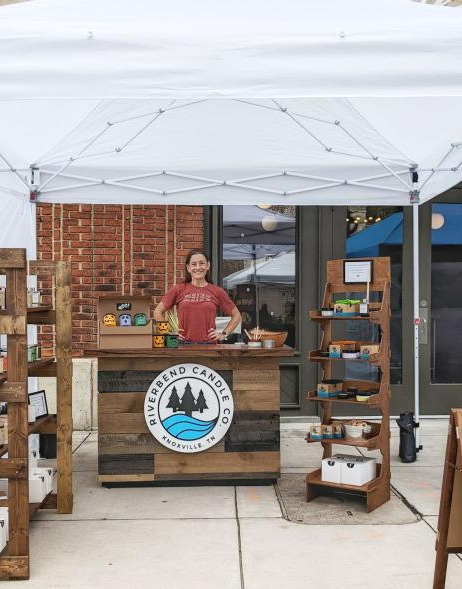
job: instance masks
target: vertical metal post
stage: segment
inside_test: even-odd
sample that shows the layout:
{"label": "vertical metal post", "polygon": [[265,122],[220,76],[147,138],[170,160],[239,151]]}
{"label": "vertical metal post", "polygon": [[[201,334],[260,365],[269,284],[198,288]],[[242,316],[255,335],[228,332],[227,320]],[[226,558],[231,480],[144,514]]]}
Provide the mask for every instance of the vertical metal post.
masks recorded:
{"label": "vertical metal post", "polygon": [[[414,344],[414,410],[416,423],[418,426],[420,419],[420,365],[419,342],[419,334],[420,314],[419,310],[420,304],[419,263],[419,206],[418,201],[412,203],[413,215],[413,304]],[[417,427],[415,432],[416,448],[419,449],[420,445],[420,439],[419,428]]]}

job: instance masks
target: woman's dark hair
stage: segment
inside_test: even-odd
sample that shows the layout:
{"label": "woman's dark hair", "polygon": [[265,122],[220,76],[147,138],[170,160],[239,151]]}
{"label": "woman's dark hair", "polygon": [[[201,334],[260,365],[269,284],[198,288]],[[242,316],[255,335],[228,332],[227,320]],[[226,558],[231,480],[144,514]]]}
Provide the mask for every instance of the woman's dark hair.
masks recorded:
{"label": "woman's dark hair", "polygon": [[[190,263],[192,256],[196,255],[200,255],[204,256],[207,262],[210,262],[209,256],[203,250],[199,249],[191,249],[187,255],[185,262],[185,275],[184,284],[192,282],[192,276],[188,271],[187,267]],[[213,284],[210,274],[210,270],[208,270],[205,277],[206,283]]]}

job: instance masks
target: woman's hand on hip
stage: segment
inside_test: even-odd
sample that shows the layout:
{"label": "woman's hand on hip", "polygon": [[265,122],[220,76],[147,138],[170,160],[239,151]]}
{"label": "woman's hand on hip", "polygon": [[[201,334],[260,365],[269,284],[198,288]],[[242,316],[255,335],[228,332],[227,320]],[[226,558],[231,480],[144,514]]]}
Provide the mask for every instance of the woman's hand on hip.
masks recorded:
{"label": "woman's hand on hip", "polygon": [[223,341],[227,338],[226,337],[220,330],[211,328],[208,333],[208,336],[211,341],[215,342],[219,342]]}

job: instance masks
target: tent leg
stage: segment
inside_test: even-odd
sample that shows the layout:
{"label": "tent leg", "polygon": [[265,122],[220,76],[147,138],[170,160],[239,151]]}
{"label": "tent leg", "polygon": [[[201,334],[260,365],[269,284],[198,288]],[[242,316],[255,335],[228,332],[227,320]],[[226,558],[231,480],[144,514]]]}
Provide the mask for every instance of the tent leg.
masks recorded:
{"label": "tent leg", "polygon": [[[420,312],[419,313],[420,299],[419,268],[419,203],[412,203],[413,213],[413,288],[414,340],[414,407],[415,419],[417,426],[419,426],[420,420],[420,366],[419,343],[419,334]],[[415,433],[416,447],[418,452],[420,448],[420,438],[419,427],[417,427]]]}

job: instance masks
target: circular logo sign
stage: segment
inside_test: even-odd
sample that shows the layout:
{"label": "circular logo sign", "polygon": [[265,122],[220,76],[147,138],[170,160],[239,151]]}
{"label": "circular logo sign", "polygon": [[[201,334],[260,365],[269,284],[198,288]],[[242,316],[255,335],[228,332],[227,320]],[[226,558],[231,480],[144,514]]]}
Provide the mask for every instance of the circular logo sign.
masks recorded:
{"label": "circular logo sign", "polygon": [[221,375],[205,365],[186,363],[172,366],[159,374],[149,387],[145,398],[144,413],[149,430],[162,445],[178,452],[191,453],[207,450],[221,440],[231,425],[234,408],[231,390]]}

